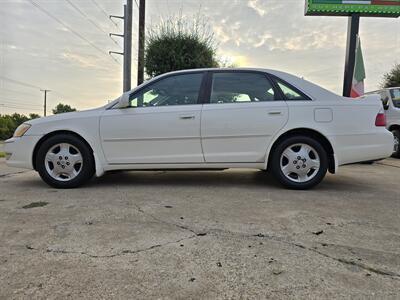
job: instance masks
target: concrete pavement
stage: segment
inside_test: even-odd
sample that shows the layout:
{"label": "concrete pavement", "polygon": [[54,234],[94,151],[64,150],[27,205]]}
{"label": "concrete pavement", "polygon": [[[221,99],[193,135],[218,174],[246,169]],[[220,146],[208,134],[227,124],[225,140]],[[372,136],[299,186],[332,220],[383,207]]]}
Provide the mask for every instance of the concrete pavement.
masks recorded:
{"label": "concrete pavement", "polygon": [[249,170],[231,170],[216,172],[128,172],[112,174],[93,181],[83,188],[71,190],[56,190],[46,186],[35,172],[7,169],[3,159],[0,164],[0,299],[111,299],[240,299],[244,298],[299,299],[309,298],[398,299],[400,294],[400,196],[398,182],[400,171],[400,160],[389,159],[373,165],[358,165],[341,167],[338,175],[329,175],[319,187],[309,191],[296,191],[284,190],[264,172]]}

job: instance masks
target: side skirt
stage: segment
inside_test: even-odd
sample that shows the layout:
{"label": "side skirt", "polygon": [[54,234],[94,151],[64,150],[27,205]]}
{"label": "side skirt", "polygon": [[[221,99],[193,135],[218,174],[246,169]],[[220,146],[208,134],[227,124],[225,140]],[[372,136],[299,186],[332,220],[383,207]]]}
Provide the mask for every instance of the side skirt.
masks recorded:
{"label": "side skirt", "polygon": [[192,164],[109,164],[104,167],[104,171],[121,170],[182,170],[180,171],[189,170],[220,170],[232,168],[257,169],[265,169],[265,163],[198,163],[200,164],[194,163]]}

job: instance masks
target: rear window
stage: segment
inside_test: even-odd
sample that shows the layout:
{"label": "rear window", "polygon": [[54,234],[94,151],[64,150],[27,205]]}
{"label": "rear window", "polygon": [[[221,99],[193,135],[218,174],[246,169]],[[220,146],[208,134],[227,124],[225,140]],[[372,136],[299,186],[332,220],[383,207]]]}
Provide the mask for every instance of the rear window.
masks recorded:
{"label": "rear window", "polygon": [[396,88],[398,89],[391,89],[390,92],[393,104],[395,107],[400,108],[400,88]]}

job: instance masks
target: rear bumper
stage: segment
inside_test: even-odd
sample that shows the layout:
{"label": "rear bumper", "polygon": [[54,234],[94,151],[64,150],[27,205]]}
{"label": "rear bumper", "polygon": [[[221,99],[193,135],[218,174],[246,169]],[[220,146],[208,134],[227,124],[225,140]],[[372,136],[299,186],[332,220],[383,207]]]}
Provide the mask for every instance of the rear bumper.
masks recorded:
{"label": "rear bumper", "polygon": [[394,139],[392,133],[383,128],[378,128],[376,132],[372,134],[358,135],[350,135],[334,136],[333,139],[335,142],[335,151],[337,159],[339,165],[368,161],[378,160],[389,157],[392,155],[394,148]]}
{"label": "rear bumper", "polygon": [[24,136],[17,138],[12,138],[5,141],[4,150],[6,154],[6,164],[11,167],[30,169],[33,169],[32,159],[35,146],[39,140],[40,140],[41,136]]}

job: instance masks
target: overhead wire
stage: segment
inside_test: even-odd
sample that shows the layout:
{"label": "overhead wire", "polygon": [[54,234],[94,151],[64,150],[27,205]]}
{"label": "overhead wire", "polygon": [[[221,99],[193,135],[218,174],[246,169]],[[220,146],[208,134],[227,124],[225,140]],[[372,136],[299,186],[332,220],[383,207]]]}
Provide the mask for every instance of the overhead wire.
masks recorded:
{"label": "overhead wire", "polygon": [[23,103],[22,101],[14,99],[4,98],[3,99],[0,95],[0,103],[2,103],[8,105],[17,105],[15,106],[27,105],[32,106],[41,107],[43,106],[39,104],[29,103]]}
{"label": "overhead wire", "polygon": [[115,40],[110,37],[108,32],[107,32],[99,25],[94,21],[83,11],[70,0],[63,0],[66,2],[76,11],[84,18],[99,30],[110,38],[116,45],[120,46],[120,44]]}
{"label": "overhead wire", "polygon": [[114,24],[114,26],[118,28],[119,29],[120,29],[119,25],[111,19],[108,17],[110,17],[110,13],[109,15],[105,10],[96,0],[92,0],[93,4],[103,13],[110,22]]}
{"label": "overhead wire", "polygon": [[73,34],[79,38],[84,41],[93,48],[104,55],[107,55],[107,57],[111,57],[116,63],[120,64],[119,61],[118,61],[111,56],[85,37],[83,35],[76,31],[71,27],[57,17],[52,14],[43,7],[34,1],[32,0],[26,0],[28,1],[37,8],[49,17],[66,28],[67,29]]}
{"label": "overhead wire", "polygon": [[36,89],[42,89],[41,87],[31,84],[27,83],[17,80],[9,78],[5,76],[0,75],[0,79],[17,84],[28,87]]}

